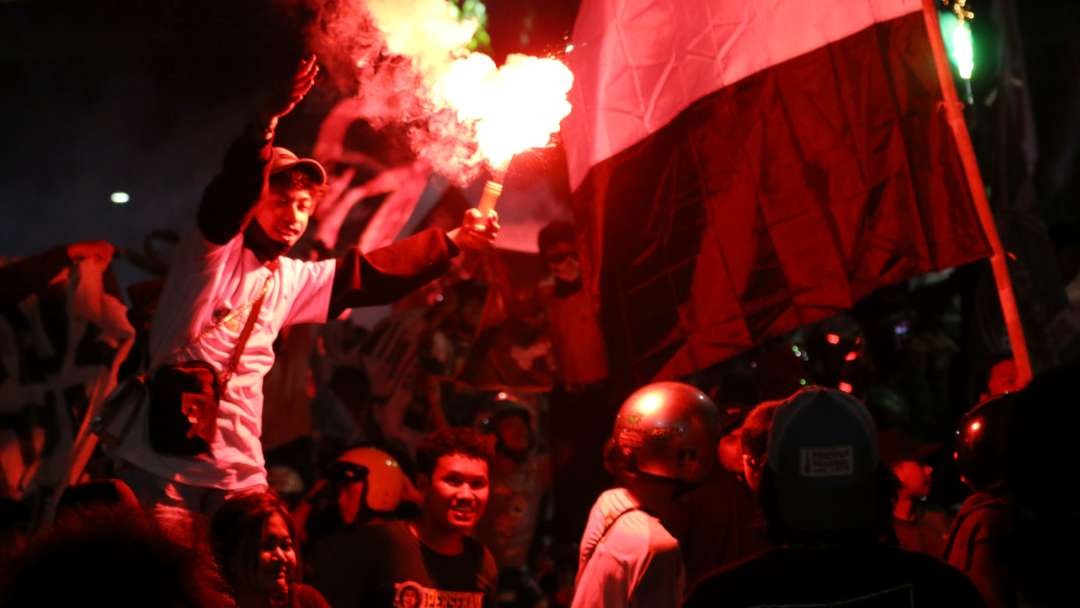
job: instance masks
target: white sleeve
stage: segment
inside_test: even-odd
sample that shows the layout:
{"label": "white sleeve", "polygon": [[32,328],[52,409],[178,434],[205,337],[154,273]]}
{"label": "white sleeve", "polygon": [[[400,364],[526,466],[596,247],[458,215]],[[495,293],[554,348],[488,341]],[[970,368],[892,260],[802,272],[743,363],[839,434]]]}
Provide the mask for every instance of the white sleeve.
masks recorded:
{"label": "white sleeve", "polygon": [[305,262],[293,259],[281,258],[283,275],[287,281],[293,283],[294,296],[283,326],[305,323],[322,323],[327,321],[336,265],[336,261],[332,259],[315,262]]}
{"label": "white sleeve", "polygon": [[[571,608],[629,608],[630,576],[625,565],[606,551],[597,550],[592,556],[577,582]],[[657,604],[658,608],[663,605]]]}
{"label": "white sleeve", "polygon": [[685,594],[685,570],[680,551],[676,548],[672,550],[665,550],[655,554],[649,562],[633,590],[631,601],[631,605],[635,607],[647,608],[668,606],[677,607],[682,605]]}

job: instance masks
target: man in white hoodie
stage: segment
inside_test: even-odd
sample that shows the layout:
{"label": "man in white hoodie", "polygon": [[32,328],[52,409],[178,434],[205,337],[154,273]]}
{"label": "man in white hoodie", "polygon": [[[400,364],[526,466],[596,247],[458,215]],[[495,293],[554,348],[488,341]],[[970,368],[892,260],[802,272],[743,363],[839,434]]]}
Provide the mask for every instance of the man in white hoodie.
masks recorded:
{"label": "man in white hoodie", "polygon": [[719,437],[719,417],[717,408],[701,391],[689,385],[673,382],[660,382],[647,385],[634,393],[623,403],[616,418],[613,434],[605,450],[605,463],[615,476],[617,487],[603,493],[594,504],[581,542],[578,574],[572,608],[601,608],[680,606],[685,592],[685,571],[678,542],[665,526],[677,521],[680,512],[675,498],[705,478],[713,466]]}

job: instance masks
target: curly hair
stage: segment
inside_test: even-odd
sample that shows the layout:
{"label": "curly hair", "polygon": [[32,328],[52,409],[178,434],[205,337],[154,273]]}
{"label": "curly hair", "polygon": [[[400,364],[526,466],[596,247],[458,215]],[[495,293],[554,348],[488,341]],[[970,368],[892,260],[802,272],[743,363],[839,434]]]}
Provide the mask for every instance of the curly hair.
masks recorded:
{"label": "curly hair", "polygon": [[489,469],[493,458],[492,447],[486,436],[471,428],[465,427],[450,427],[433,432],[422,439],[417,447],[416,456],[418,472],[430,476],[433,472],[438,461],[441,457],[453,454],[460,454],[487,462]]}
{"label": "curly hair", "polygon": [[327,186],[320,184],[308,173],[301,169],[292,168],[272,175],[270,176],[268,185],[271,190],[280,191],[306,190],[311,193],[312,197],[317,200],[326,192]]}

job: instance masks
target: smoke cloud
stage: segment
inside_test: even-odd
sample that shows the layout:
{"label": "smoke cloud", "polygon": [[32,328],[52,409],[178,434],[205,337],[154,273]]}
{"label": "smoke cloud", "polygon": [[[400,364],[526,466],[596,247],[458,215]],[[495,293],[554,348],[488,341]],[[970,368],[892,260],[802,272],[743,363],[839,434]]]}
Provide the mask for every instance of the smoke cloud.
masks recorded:
{"label": "smoke cloud", "polygon": [[391,123],[406,125],[409,141],[415,154],[430,164],[433,170],[459,185],[467,184],[484,171],[484,159],[478,155],[473,126],[459,118],[453,110],[438,102],[432,92],[434,85],[455,59],[463,56],[477,26],[475,20],[458,20],[456,9],[444,0],[305,0],[315,17],[308,33],[309,44],[336,85],[343,93],[357,96],[361,103],[362,114],[377,130]]}
{"label": "smoke cloud", "polygon": [[376,129],[394,122],[406,126],[411,146],[418,157],[429,163],[432,169],[455,183],[466,184],[480,175],[487,165],[501,173],[516,150],[545,145],[570,107],[565,98],[573,77],[562,63],[549,59],[512,57],[504,68],[497,68],[488,56],[467,50],[479,24],[475,20],[459,18],[457,7],[445,0],[305,0],[313,3],[315,18],[309,34],[311,46],[344,93],[357,95],[365,117]]}

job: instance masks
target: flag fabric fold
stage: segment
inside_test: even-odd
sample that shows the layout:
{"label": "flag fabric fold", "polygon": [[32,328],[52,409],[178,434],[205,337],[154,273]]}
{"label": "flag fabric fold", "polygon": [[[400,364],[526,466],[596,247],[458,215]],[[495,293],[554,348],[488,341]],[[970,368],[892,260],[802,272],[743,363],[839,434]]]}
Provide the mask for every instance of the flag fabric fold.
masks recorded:
{"label": "flag fabric fold", "polygon": [[574,110],[563,126],[576,217],[588,262],[587,271],[615,365],[631,371],[634,381],[681,376],[714,364],[772,337],[846,309],[877,287],[988,256],[991,251],[978,221],[954,138],[948,126],[920,0],[869,0],[836,3],[793,0],[747,3],[731,0],[585,0],[575,28],[571,66],[575,73]]}

